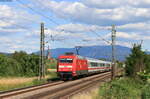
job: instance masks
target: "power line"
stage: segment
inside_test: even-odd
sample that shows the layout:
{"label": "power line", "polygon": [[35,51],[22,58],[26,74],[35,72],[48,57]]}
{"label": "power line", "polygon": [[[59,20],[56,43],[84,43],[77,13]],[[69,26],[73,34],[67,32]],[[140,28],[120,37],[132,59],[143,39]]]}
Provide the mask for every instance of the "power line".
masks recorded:
{"label": "power line", "polygon": [[111,44],[111,42],[106,40],[107,39],[102,38],[98,33],[92,30],[89,30],[94,33],[99,37],[101,37],[99,38],[109,44]]}
{"label": "power line", "polygon": [[39,12],[36,10],[35,10],[31,7],[27,5],[20,0],[15,0],[18,2],[27,8],[28,8],[34,12],[47,19],[53,23],[57,25],[61,25],[60,24],[56,22],[49,17],[40,12]]}
{"label": "power line", "polygon": [[[32,18],[28,18],[24,16],[22,16],[20,17],[24,20],[32,21],[30,22],[38,24],[42,22],[39,21],[32,20],[34,19]],[[24,8],[26,7],[21,5],[23,4],[20,3],[17,4],[22,8]],[[16,1],[17,1],[18,0],[16,0]]]}
{"label": "power line", "polygon": [[[19,0],[16,0],[23,5],[31,10],[36,13],[39,14],[39,15],[44,17],[45,18],[49,19],[51,22],[56,24],[57,25],[61,25],[59,24],[47,16],[42,14],[42,13],[35,10],[31,7],[25,4]],[[113,44],[111,43],[100,36],[99,34],[92,30],[89,30],[94,33],[104,41],[109,44]]]}
{"label": "power line", "polygon": [[[36,13],[44,17],[45,18],[49,19],[49,20],[57,25],[61,25],[47,16],[42,14],[42,13],[35,10],[31,7],[25,4],[19,0],[16,0],[23,5],[31,10]],[[101,38],[101,39],[109,44],[110,44],[110,42],[101,37],[101,36],[94,31],[93,30],[89,30],[94,33]]]}
{"label": "power line", "polygon": [[[23,26],[13,23],[12,24],[13,26],[21,28],[29,31],[30,29],[31,31],[33,30],[27,27]],[[5,20],[1,20],[3,21],[7,23],[9,22]]]}
{"label": "power line", "polygon": [[[31,10],[36,13],[40,15],[40,16],[44,16],[43,17],[48,19],[53,23],[57,25],[61,25],[60,24],[53,20],[49,17],[40,12],[39,12],[35,10],[31,7],[25,4],[19,0],[16,0],[23,5]],[[111,44],[111,43],[100,36],[99,34],[92,30],[89,30],[94,33],[98,36],[104,41],[109,44]]]}
{"label": "power line", "polygon": [[[31,7],[27,5],[19,0],[15,0],[17,1],[23,5],[31,10],[36,13],[40,15],[40,16],[44,16],[43,17],[48,19],[49,20],[53,23],[57,25],[61,25],[60,24],[53,20],[49,17],[40,12],[39,12],[35,10]],[[99,34],[92,30],[89,30],[94,33],[98,36],[104,41],[109,44],[111,44],[111,43],[100,36]]]}

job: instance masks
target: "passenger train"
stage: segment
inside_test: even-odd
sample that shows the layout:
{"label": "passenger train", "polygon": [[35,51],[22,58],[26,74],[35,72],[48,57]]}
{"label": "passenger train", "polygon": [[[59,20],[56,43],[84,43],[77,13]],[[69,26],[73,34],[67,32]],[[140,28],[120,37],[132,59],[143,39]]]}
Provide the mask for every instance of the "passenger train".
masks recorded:
{"label": "passenger train", "polygon": [[63,80],[66,80],[78,77],[80,76],[93,74],[107,71],[110,71],[112,67],[111,62],[107,61],[100,60],[91,58],[89,58],[81,56],[71,53],[67,53],[64,55],[60,55],[58,58],[57,72],[59,77]]}

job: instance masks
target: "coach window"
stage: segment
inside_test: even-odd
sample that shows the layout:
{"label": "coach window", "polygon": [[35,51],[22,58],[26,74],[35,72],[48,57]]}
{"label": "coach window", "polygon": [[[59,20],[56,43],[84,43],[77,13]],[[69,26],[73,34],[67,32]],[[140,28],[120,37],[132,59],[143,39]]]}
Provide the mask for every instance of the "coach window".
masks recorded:
{"label": "coach window", "polygon": [[98,67],[101,67],[101,65],[102,64],[98,63]]}
{"label": "coach window", "polygon": [[104,67],[107,65],[103,64]]}
{"label": "coach window", "polygon": [[91,65],[92,68],[94,65],[94,63],[93,62],[90,63]]}
{"label": "coach window", "polygon": [[93,67],[97,67],[98,64],[94,62],[91,62],[91,66]]}
{"label": "coach window", "polygon": [[98,63],[94,63],[94,67],[97,67],[98,65]]}

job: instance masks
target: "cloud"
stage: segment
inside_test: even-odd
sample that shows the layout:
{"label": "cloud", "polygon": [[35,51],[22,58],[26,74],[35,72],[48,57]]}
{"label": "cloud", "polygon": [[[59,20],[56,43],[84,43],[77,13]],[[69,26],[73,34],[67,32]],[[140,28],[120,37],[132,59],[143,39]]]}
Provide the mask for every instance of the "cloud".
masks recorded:
{"label": "cloud", "polygon": [[[7,32],[6,31],[10,32],[11,29],[14,33],[17,31],[21,31],[22,29],[24,32],[25,27],[27,31],[27,28],[28,30],[27,25],[33,24],[33,22],[32,21],[35,21],[40,19],[40,17],[36,15],[31,14],[28,12],[20,9],[16,9],[10,6],[6,5],[0,5],[0,26],[1,30],[3,29],[2,33],[3,31]],[[15,30],[13,29],[16,29],[16,31]],[[33,20],[31,21],[29,20]]]}
{"label": "cloud", "polygon": [[55,29],[61,31],[59,30],[64,31],[75,33],[74,32],[76,33],[77,32],[83,33],[84,32],[91,32],[91,30],[98,31],[103,30],[107,30],[111,27],[109,26],[102,26],[94,25],[80,24],[68,23],[70,24],[65,24],[57,26]]}
{"label": "cloud", "polygon": [[[0,38],[4,41],[0,41],[1,45],[1,49],[7,48],[7,51],[21,50],[25,50],[29,52],[39,50],[39,40],[40,32],[39,25],[37,30],[34,22],[39,23],[40,19],[46,22],[46,27],[52,27],[52,28],[45,30],[46,37],[46,41],[52,38],[58,43],[54,46],[61,47],[65,46],[69,43],[68,47],[78,45],[83,45],[87,46],[92,45],[106,45],[106,43],[93,33],[89,30],[92,30],[98,33],[106,40],[110,40],[111,33],[111,25],[114,24],[117,26],[117,44],[128,46],[132,44],[129,43],[143,39],[149,42],[150,38],[150,33],[149,35],[150,29],[149,27],[150,23],[150,1],[148,0],[110,0],[89,0],[71,1],[61,0],[31,0],[29,6],[30,6],[37,11],[43,11],[42,13],[46,16],[52,16],[56,22],[61,25],[50,24],[47,19],[43,18],[39,15],[34,15],[30,10],[25,8],[21,9],[19,5],[14,5],[15,7],[8,5],[0,5]],[[61,44],[66,41],[68,43]]]}
{"label": "cloud", "polygon": [[83,3],[88,6],[91,7],[97,8],[101,8],[106,9],[104,8],[108,9],[109,8],[110,9],[119,7],[123,6],[127,6],[138,7],[146,8],[150,7],[149,4],[150,6],[150,1],[148,0],[135,0],[137,1],[133,0],[110,0],[112,1],[108,0],[81,0],[82,2]]}
{"label": "cloud", "polygon": [[117,29],[120,31],[135,32],[137,32],[137,33],[141,32],[142,33],[143,31],[143,34],[147,33],[148,34],[150,30],[149,24],[150,26],[150,21],[146,21],[148,22],[143,22],[131,23],[123,25],[117,26]]}
{"label": "cloud", "polygon": [[[13,6],[9,5],[4,4],[0,5],[0,40],[1,48],[0,52],[12,52],[22,50],[29,52],[33,51],[36,47],[39,42],[37,43],[36,44],[36,45],[30,43],[32,42],[31,39],[34,40],[34,38],[25,38],[24,34],[25,35],[30,32],[34,32],[33,31],[31,26],[35,23],[32,22],[38,20],[40,20],[40,17],[29,12],[20,8],[15,7],[16,5]],[[32,21],[30,21],[31,19]]]}
{"label": "cloud", "polygon": [[38,50],[40,48],[36,45],[39,45],[39,41],[32,38],[32,41],[31,38],[19,37],[14,37],[12,38],[11,36],[11,38],[7,36],[1,36],[0,38],[1,40],[0,41],[1,47],[0,52],[6,52],[13,53],[15,51],[21,51],[19,50],[28,51],[26,52],[31,53]]}
{"label": "cloud", "polygon": [[[123,6],[118,6],[114,8],[106,8],[108,9],[100,8],[93,8],[89,6],[88,6],[82,2],[69,2],[63,1],[57,2],[53,0],[49,1],[45,0],[41,3],[57,16],[60,18],[66,19],[70,19],[71,21],[83,23],[87,24],[102,25],[108,25],[108,26],[113,24],[120,25],[129,23],[142,22],[150,19],[150,8],[140,8],[142,7],[136,8],[136,7],[121,5]],[[115,5],[121,3],[115,2],[107,1],[107,2],[111,3]],[[96,3],[95,1],[99,2],[104,5],[106,5],[105,2],[101,2],[98,0],[92,1]],[[120,0],[120,2],[123,1],[121,0]],[[108,5],[110,6],[109,3]]]}
{"label": "cloud", "polygon": [[131,48],[133,47],[133,43],[131,42],[120,41],[116,41],[116,45],[120,45],[123,46],[121,45]]}
{"label": "cloud", "polygon": [[134,40],[150,40],[150,36],[141,35],[136,33],[129,33],[121,32],[117,32],[116,35],[118,38],[122,38]]}

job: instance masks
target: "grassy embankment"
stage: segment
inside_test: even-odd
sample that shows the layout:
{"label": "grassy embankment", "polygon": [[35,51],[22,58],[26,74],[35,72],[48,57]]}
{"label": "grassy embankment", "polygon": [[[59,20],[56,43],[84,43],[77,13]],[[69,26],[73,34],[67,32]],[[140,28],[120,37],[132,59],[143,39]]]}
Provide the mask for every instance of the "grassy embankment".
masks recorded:
{"label": "grassy embankment", "polygon": [[39,81],[37,77],[0,77],[0,91],[3,91],[17,88],[21,88],[29,86],[36,85],[48,82],[48,79],[55,78],[57,77],[56,72],[56,68],[55,70],[56,66],[56,61],[54,60],[53,62],[47,61],[46,66],[47,64],[48,69],[49,69],[45,78],[46,79],[44,79],[40,81]]}
{"label": "grassy embankment", "polygon": [[107,83],[103,85],[99,88],[99,92],[97,96],[93,98],[98,99],[150,99],[150,82],[142,82],[141,80],[137,80],[130,78],[119,78],[121,79],[117,79],[111,82]]}
{"label": "grassy embankment", "polygon": [[72,97],[72,99],[84,99],[82,98],[91,99],[150,99],[150,80],[147,82],[142,82],[141,80],[137,80],[130,78],[121,78],[119,79],[115,79],[114,81],[106,83],[102,85],[98,88],[94,89],[89,92],[85,92],[81,94],[75,95],[77,96]]}
{"label": "grassy embankment", "polygon": [[4,77],[6,78],[2,77],[0,79],[0,91],[3,91],[17,88],[21,88],[29,86],[36,85],[48,82],[48,79],[53,78],[57,77],[56,76],[56,73],[55,72],[51,72],[44,78],[46,79],[44,79],[40,81],[39,81],[37,77],[6,77],[8,78]]}

